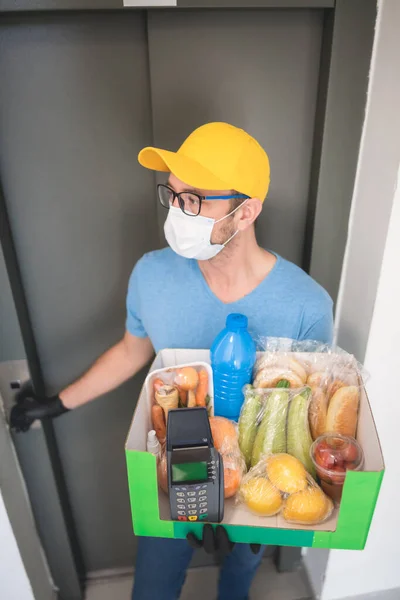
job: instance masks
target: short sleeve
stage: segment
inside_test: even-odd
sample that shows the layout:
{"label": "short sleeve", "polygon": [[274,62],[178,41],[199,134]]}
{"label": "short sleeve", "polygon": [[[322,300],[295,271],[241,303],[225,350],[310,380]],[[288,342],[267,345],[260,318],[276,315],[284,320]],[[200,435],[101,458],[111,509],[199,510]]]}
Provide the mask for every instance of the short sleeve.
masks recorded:
{"label": "short sleeve", "polygon": [[143,338],[148,337],[148,335],[143,325],[141,313],[140,282],[140,268],[141,260],[135,266],[129,280],[127,297],[126,302],[127,315],[126,322],[126,328],[128,332],[137,337]]}
{"label": "short sleeve", "polygon": [[315,340],[324,343],[328,344],[332,344],[333,340],[333,314],[332,310],[328,311],[313,323],[301,334],[301,340]]}

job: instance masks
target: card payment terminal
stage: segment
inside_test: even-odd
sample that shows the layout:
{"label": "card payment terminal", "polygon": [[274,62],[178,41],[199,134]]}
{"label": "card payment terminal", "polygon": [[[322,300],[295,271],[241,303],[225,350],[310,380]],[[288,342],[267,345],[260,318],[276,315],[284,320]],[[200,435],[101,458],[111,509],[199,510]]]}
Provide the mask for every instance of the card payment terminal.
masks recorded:
{"label": "card payment terminal", "polygon": [[221,457],[214,446],[206,407],[170,410],[168,414],[167,435],[167,462],[169,497],[172,520],[195,522],[196,521],[221,522],[223,518],[224,506],[224,489],[223,466]]}

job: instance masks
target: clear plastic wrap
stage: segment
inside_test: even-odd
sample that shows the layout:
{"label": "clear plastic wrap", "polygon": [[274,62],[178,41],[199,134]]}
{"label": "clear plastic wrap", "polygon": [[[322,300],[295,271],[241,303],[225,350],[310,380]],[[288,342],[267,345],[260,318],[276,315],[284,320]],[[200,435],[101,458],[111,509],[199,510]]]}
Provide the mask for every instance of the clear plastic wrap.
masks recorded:
{"label": "clear plastic wrap", "polygon": [[364,454],[362,448],[355,438],[336,434],[324,434],[315,440],[311,448],[311,455],[321,486],[325,493],[333,499],[336,504],[340,503],[347,470],[357,471],[362,470],[364,461]]}
{"label": "clear plastic wrap", "polygon": [[366,372],[353,356],[336,346],[332,346],[311,340],[301,341],[290,340],[286,338],[267,338],[258,339],[258,346],[264,351],[259,353],[254,370],[254,388],[275,387],[284,380],[290,388],[300,388],[306,385],[312,389],[309,411],[309,422],[313,440],[328,431],[355,437],[356,433],[360,395],[360,389],[367,378]]}
{"label": "clear plastic wrap", "polygon": [[[267,337],[258,339],[258,347],[260,351],[254,369],[254,380],[262,384],[261,386],[255,385],[255,387],[275,387],[267,384],[276,377],[284,378],[285,371],[296,383],[297,378],[304,383],[322,383],[327,385],[331,383],[330,379],[342,379],[346,385],[361,385],[361,376],[365,382],[367,375],[361,364],[353,356],[339,347],[311,340],[298,341],[285,338],[273,338]],[[311,381],[308,379],[313,375]]]}
{"label": "clear plastic wrap", "polygon": [[239,446],[248,468],[254,467],[267,455],[287,452],[299,459],[310,474],[315,476],[315,470],[310,455],[312,440],[309,427],[309,408],[311,396],[311,388],[306,386],[302,388],[294,390],[287,387],[280,387],[273,389],[255,388],[247,385],[244,390],[244,402],[239,420]]}
{"label": "clear plastic wrap", "polygon": [[210,366],[205,363],[194,363],[170,368],[160,369],[149,374],[145,384],[152,403],[151,412],[152,425],[161,444],[165,443],[166,431],[166,426],[169,410],[186,407],[190,408],[198,406],[207,408],[209,415],[212,411],[212,403],[210,395],[212,388],[212,372]]}
{"label": "clear plastic wrap", "polygon": [[239,447],[237,424],[223,417],[210,417],[210,425],[215,448],[218,450],[222,458],[224,469],[224,496],[227,498],[234,496],[238,490],[244,473],[246,469],[243,457]]}
{"label": "clear plastic wrap", "polygon": [[164,493],[168,494],[168,484],[167,461],[167,457],[165,445],[162,449],[161,454],[157,463],[157,477],[159,486]]}
{"label": "clear plastic wrap", "polygon": [[273,516],[280,513],[287,522],[308,526],[319,524],[329,518],[333,510],[333,504],[330,498],[326,496],[298,459],[287,453],[281,453],[263,457],[243,478],[237,498],[237,502],[242,502],[250,511],[259,516]]}
{"label": "clear plastic wrap", "polygon": [[[229,498],[235,495],[239,489],[242,478],[246,470],[244,460],[241,452],[239,448],[238,439],[237,424],[223,417],[210,417],[210,425],[215,447],[221,455],[224,469],[224,497]],[[159,486],[168,495],[167,457],[164,443],[157,465],[157,475]]]}

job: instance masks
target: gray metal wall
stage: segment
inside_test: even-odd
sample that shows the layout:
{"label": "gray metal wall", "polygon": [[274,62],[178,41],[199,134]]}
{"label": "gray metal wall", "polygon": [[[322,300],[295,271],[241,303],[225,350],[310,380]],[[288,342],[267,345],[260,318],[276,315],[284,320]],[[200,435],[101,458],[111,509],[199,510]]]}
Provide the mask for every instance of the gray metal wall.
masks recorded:
{"label": "gray metal wall", "polygon": [[[1,28],[0,78],[3,83],[0,110],[0,167],[8,210],[48,392],[54,392],[80,374],[103,351],[123,334],[125,315],[124,302],[127,282],[132,266],[143,253],[158,246],[153,175],[138,166],[136,156],[140,148],[151,141],[151,127],[148,64],[144,12],[125,15],[67,15],[4,19]],[[140,375],[118,391],[56,423],[56,434],[86,569],[92,570],[132,564],[134,548],[130,519],[124,456],[124,440],[141,383]]]}
{"label": "gray metal wall", "polygon": [[268,152],[271,164],[271,186],[257,229],[259,242],[300,265],[302,261],[306,221],[319,68],[323,12],[307,10],[275,11],[254,11],[153,11],[149,13],[149,57],[155,144],[176,149],[184,136],[203,122],[223,120],[244,128],[256,137]]}
{"label": "gray metal wall", "polygon": [[9,285],[5,262],[1,246],[0,247],[0,362],[8,360],[17,360],[25,357],[25,353],[20,332],[19,325],[14,305],[11,289]]}

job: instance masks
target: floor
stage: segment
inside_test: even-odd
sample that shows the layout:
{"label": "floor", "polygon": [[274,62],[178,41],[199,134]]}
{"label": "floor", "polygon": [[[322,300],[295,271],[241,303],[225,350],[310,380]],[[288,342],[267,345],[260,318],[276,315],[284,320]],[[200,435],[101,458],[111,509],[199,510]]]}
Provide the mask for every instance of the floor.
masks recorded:
{"label": "floor", "polygon": [[[281,574],[277,573],[274,565],[271,559],[264,560],[257,573],[251,591],[251,600],[310,600],[311,594],[304,573],[301,569],[295,572]],[[216,596],[218,570],[214,567],[197,567],[189,570],[186,582],[180,600],[198,600],[202,599],[213,600]],[[88,585],[85,600],[130,600],[132,578],[127,576],[91,581]]]}

